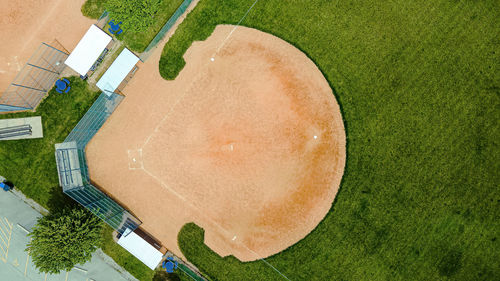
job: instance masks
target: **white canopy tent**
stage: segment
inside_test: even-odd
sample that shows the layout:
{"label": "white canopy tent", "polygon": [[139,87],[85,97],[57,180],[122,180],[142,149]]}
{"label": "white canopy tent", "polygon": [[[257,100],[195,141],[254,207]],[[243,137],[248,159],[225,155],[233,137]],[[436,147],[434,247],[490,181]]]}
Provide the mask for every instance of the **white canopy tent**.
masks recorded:
{"label": "white canopy tent", "polygon": [[137,258],[147,266],[153,270],[158,266],[162,259],[163,254],[131,230],[127,228],[123,234],[120,238],[117,243],[120,245]]}
{"label": "white canopy tent", "polygon": [[112,39],[112,37],[107,34],[95,25],[91,25],[89,29],[85,34],[66,60],[65,63],[67,65],[77,72],[81,75],[86,75],[89,70]]}
{"label": "white canopy tent", "polygon": [[128,74],[134,67],[139,60],[139,58],[129,50],[126,47],[115,60],[112,64],[107,70],[96,84],[96,86],[109,96],[111,95],[126,77]]}

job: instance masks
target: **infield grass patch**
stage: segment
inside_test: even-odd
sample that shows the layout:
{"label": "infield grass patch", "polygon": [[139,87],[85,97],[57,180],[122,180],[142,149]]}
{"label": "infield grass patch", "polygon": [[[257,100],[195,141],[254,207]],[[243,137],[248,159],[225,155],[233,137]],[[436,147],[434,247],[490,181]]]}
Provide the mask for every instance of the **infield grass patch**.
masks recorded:
{"label": "infield grass patch", "polygon": [[97,19],[101,16],[105,9],[105,5],[107,0],[86,0],[84,4],[82,5],[81,10],[82,14],[88,18]]}
{"label": "infield grass patch", "polygon": [[[304,239],[286,250],[265,260],[291,280],[500,280],[500,146],[500,10],[497,1],[376,1],[268,0],[258,2],[241,24],[270,33],[295,45],[315,62],[328,80],[342,108],[347,137],[347,164],[340,191],[330,212],[317,228]],[[219,1],[203,0],[187,17],[164,48],[160,64],[160,74],[167,79],[174,79],[185,64],[182,56],[193,41],[206,39],[218,24],[236,24],[254,1],[250,0]],[[242,263],[231,257],[221,258],[202,243],[202,230],[188,224],[180,233],[179,244],[187,259],[214,280],[286,280],[261,261]]]}

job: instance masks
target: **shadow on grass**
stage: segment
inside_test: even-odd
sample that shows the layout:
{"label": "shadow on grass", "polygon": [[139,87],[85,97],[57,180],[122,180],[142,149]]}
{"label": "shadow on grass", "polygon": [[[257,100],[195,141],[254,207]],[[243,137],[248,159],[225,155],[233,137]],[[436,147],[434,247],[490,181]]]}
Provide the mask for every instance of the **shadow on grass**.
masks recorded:
{"label": "shadow on grass", "polygon": [[173,273],[168,273],[164,271],[156,271],[152,281],[181,281],[180,277],[177,274]]}
{"label": "shadow on grass", "polygon": [[63,210],[70,209],[78,207],[78,204],[72,199],[68,196],[64,194],[61,187],[57,186],[52,188],[51,189],[47,205],[51,213],[61,213]]}

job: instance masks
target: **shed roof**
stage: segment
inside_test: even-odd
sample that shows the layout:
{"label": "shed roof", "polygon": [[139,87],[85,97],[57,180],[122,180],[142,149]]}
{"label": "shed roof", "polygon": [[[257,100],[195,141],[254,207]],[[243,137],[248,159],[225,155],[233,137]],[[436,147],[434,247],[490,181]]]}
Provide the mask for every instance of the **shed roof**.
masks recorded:
{"label": "shed roof", "polygon": [[106,94],[111,95],[121,83],[136,64],[139,60],[139,58],[129,50],[126,47],[115,60],[112,64],[103,75],[96,85],[100,89]]}
{"label": "shed roof", "polygon": [[117,243],[123,247],[147,266],[154,270],[158,266],[162,259],[163,254],[159,251],[138,235],[129,229],[127,229],[120,238]]}
{"label": "shed roof", "polygon": [[81,75],[85,75],[89,70],[112,39],[112,37],[110,36],[95,25],[91,25],[89,29],[85,34],[71,53],[64,63],[73,69]]}

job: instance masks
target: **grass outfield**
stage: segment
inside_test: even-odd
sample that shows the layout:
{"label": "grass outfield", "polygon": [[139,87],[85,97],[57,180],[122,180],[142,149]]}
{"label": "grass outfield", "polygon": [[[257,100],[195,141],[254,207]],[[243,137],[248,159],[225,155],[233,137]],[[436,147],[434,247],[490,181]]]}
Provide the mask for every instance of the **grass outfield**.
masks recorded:
{"label": "grass outfield", "polygon": [[[146,30],[142,32],[131,32],[126,30],[121,34],[117,36],[118,39],[123,41],[131,50],[138,52],[143,52],[145,49],[167,21],[174,13],[183,1],[184,0],[162,0],[159,10],[155,18],[155,22]],[[81,7],[82,14],[90,18],[97,19],[104,12],[105,8],[104,8],[106,0],[87,0]],[[110,25],[106,25],[104,29],[106,32]]]}
{"label": "grass outfield", "polygon": [[[49,92],[49,96],[43,101],[34,113],[29,112],[9,114],[0,114],[0,119],[7,118],[16,118],[32,116],[42,116],[42,121],[44,137],[40,139],[36,139],[9,141],[0,141],[0,174],[16,185],[23,193],[48,209],[52,211],[60,209],[70,205],[77,205],[73,200],[63,194],[62,189],[59,185],[56,165],[54,144],[62,142],[87,111],[100,93],[91,91],[85,81],[75,77],[70,77],[71,85],[71,91],[67,94],[59,94],[53,89]],[[119,264],[141,281],[151,281],[154,272],[151,270],[113,241],[110,228],[106,227],[103,231],[104,238],[103,251],[111,257]]]}
{"label": "grass outfield", "polygon": [[[304,52],[317,64],[331,85],[342,108],[348,139],[347,164],[341,188],[331,211],[313,232],[294,246],[265,260],[292,280],[500,280],[500,274],[500,135],[500,11],[497,0],[476,1],[377,1],[267,0],[258,2],[241,24],[271,33],[291,43]],[[217,23],[237,23],[255,0],[237,0],[227,1],[203,0],[179,27],[164,49],[159,70],[164,78],[173,79],[184,65],[182,55],[194,40],[203,40],[210,35]],[[203,231],[191,224],[184,227],[179,237],[180,247],[188,259],[214,280],[286,280],[261,261],[242,263],[231,257],[220,258],[202,243]]]}

